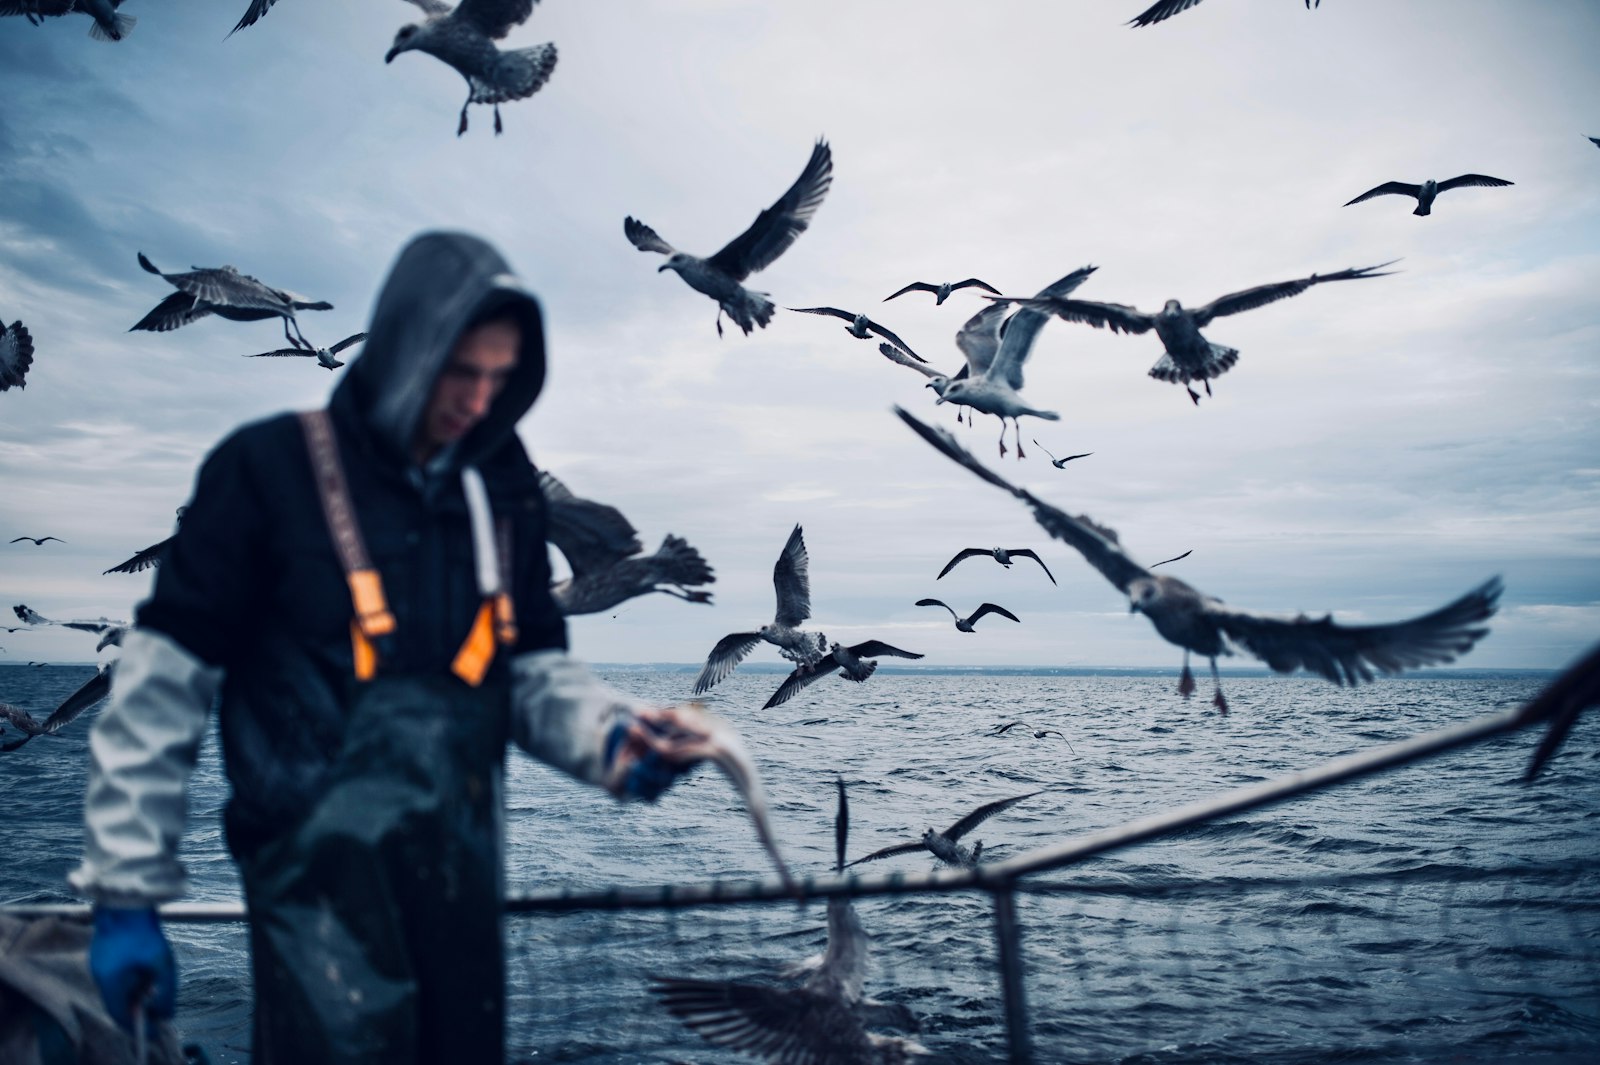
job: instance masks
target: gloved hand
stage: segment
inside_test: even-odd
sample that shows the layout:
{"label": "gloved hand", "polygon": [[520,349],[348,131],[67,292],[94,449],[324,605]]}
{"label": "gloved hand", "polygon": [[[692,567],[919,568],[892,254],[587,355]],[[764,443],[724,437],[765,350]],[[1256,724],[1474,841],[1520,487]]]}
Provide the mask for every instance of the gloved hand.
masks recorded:
{"label": "gloved hand", "polygon": [[606,742],[606,776],[612,793],[621,798],[654,802],[682,775],[692,769],[694,763],[670,760],[663,750],[663,742],[672,729],[667,721],[658,720],[646,712],[634,716],[631,721],[614,725]]}
{"label": "gloved hand", "polygon": [[93,935],[89,952],[89,967],[111,1017],[126,1030],[133,1030],[132,1007],[143,1000],[147,1017],[171,1018],[175,1009],[176,968],[169,946],[163,934],[154,907],[122,908],[97,905],[93,912]]}

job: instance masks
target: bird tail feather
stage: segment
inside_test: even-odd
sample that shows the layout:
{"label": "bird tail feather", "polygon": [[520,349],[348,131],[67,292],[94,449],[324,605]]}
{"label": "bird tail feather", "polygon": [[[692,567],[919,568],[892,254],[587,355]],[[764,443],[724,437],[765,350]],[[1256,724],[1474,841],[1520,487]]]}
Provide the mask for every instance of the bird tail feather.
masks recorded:
{"label": "bird tail feather", "polygon": [[1203,380],[1216,378],[1236,364],[1239,354],[1237,349],[1208,342],[1208,353],[1196,369],[1180,365],[1169,354],[1165,354],[1150,368],[1149,375],[1154,378],[1173,383],[1187,383],[1193,380]]}
{"label": "bird tail feather", "polygon": [[113,42],[121,40],[131,32],[138,19],[133,15],[117,13],[112,16],[113,28],[109,31],[97,21],[93,23],[89,31],[89,35],[96,40],[109,41]]}
{"label": "bird tail feather", "polygon": [[503,52],[495,65],[492,81],[471,78],[473,103],[497,103],[526,98],[537,92],[551,76],[558,58],[556,46],[551,42],[530,48]]}
{"label": "bird tail feather", "polygon": [[683,586],[694,586],[715,582],[714,572],[698,551],[682,538],[669,534],[665,538],[654,557],[661,566],[661,582]]}

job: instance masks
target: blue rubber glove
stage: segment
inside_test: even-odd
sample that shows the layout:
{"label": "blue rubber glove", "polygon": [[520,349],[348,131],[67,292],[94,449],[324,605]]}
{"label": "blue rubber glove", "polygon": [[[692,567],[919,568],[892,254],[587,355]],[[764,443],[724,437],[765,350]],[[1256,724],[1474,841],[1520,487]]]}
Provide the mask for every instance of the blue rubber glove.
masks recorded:
{"label": "blue rubber glove", "polygon": [[672,765],[656,751],[636,741],[629,742],[629,729],[634,723],[659,733],[662,727],[644,718],[635,718],[632,722],[616,724],[607,737],[605,757],[609,777],[623,758],[624,774],[618,794],[623,798],[654,802],[685,772],[693,766]]}
{"label": "blue rubber glove", "polygon": [[175,1009],[176,967],[169,946],[163,934],[154,908],[120,908],[96,905],[93,912],[93,936],[89,952],[89,968],[111,1017],[126,1030],[132,1031],[132,1006],[144,999],[146,1017],[172,1018]]}

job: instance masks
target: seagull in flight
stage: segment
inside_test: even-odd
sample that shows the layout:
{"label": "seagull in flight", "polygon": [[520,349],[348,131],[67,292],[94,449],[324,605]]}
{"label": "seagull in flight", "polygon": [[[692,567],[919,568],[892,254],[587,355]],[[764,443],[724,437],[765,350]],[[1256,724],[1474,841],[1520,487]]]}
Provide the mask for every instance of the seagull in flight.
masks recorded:
{"label": "seagull in flight", "polygon": [[1020,727],[1025,731],[1031,733],[1033,739],[1043,739],[1053,735],[1066,739],[1065,734],[1059,730],[1047,729],[1040,729],[1020,721],[1015,721],[998,726],[985,735],[994,736],[1003,735],[1012,729]]}
{"label": "seagull in flight", "polygon": [[976,842],[970,852],[958,845],[960,838],[989,818],[1041,792],[1036,791],[992,802],[979,807],[940,833],[928,827],[919,841],[887,847],[849,863],[846,867],[896,855],[913,853],[926,849],[943,862],[963,868],[974,868],[978,865],[982,850],[982,841]]}
{"label": "seagull in flight", "polygon": [[33,25],[41,25],[43,18],[64,16],[75,12],[89,15],[94,20],[88,35],[97,40],[112,42],[121,41],[133,28],[137,20],[134,16],[116,13],[124,0],[0,0],[0,16],[25,16]]}
{"label": "seagull in flight", "polygon": [[691,587],[715,582],[713,571],[696,549],[680,538],[669,534],[655,554],[642,557],[643,546],[634,528],[617,508],[578,497],[552,474],[541,471],[538,481],[547,507],[546,538],[562,552],[573,572],[570,578],[553,584],[550,591],[564,617],[602,612],[634,597],[658,591],[694,603],[710,604],[711,593],[703,590],[689,591]]}
{"label": "seagull in flight", "polygon": [[874,673],[878,664],[874,659],[879,656],[891,656],[918,660],[924,655],[903,650],[876,640],[870,640],[848,647],[833,642],[829,653],[809,669],[797,666],[764,705],[763,710],[785,703],[806,687],[836,670],[841,678],[859,683],[864,682]]}
{"label": "seagull in flight", "polygon": [[[805,977],[799,987],[791,988],[724,981],[652,976],[650,988],[666,1009],[709,1042],[779,1065],[907,1065],[913,1055],[927,1055],[929,1051],[909,1039],[879,1035],[867,1028],[886,1026],[915,1031],[920,1024],[904,1005],[883,1003],[864,996],[871,942],[847,896],[829,896],[827,903],[827,942],[823,953],[786,968],[782,975],[791,979]],[[835,822],[835,871],[842,871],[848,834],[848,808],[843,780],[837,782],[838,804]]]}
{"label": "seagull in flight", "polygon": [[17,618],[31,626],[55,625],[96,634],[102,637],[96,651],[120,643],[121,638],[128,628],[128,623],[124,621],[113,621],[106,618],[59,621],[45,617],[23,604],[17,604],[12,608]]}
{"label": "seagull in flight", "polygon": [[963,549],[946,564],[935,579],[940,579],[951,571],[954,567],[965,559],[977,556],[990,556],[1005,568],[1010,568],[1015,557],[1031,558],[1039,564],[1053,584],[1057,583],[1046,565],[1033,549],[1007,549],[996,547],[991,549],[975,548]]}
{"label": "seagull in flight", "polygon": [[[103,571],[103,575],[115,573],[137,573],[149,568],[159,566],[176,537],[176,531],[173,535],[140,551],[124,562]],[[177,521],[180,526],[184,514],[187,508],[179,506],[176,512]]]}
{"label": "seagull in flight", "polygon": [[0,745],[0,753],[8,753],[19,748],[37,736],[51,736],[110,694],[111,664],[107,663],[99,669],[96,675],[72,693],[41,723],[21,708],[0,702],[0,720],[8,723],[24,734],[21,738]]}
{"label": "seagull in flight", "polygon": [[1439,193],[1453,189],[1464,187],[1502,187],[1514,184],[1510,181],[1485,175],[1468,173],[1441,182],[1429,179],[1419,185],[1396,181],[1390,181],[1375,187],[1347,202],[1344,207],[1387,194],[1399,194],[1415,198],[1418,202],[1412,213],[1419,216],[1430,216],[1432,204]]}
{"label": "seagull in flight", "polygon": [[1134,561],[1121,546],[1115,533],[1083,516],[1072,517],[984,467],[944,429],[927,425],[897,406],[896,414],[936,449],[991,484],[1013,494],[1031,509],[1036,520],[1050,535],[1077,549],[1097,571],[1128,597],[1130,612],[1145,613],[1163,638],[1185,650],[1179,692],[1187,698],[1196,687],[1188,662],[1191,652],[1209,658],[1215,687],[1213,706],[1227,713],[1215,659],[1238,649],[1264,661],[1274,672],[1289,673],[1302,667],[1339,685],[1373,680],[1375,672],[1392,675],[1409,668],[1447,663],[1470,650],[1489,630],[1482,624],[1494,614],[1503,585],[1497,576],[1436,611],[1409,620],[1379,625],[1339,625],[1328,615],[1319,618],[1273,615],[1231,607],[1178,579],[1152,573]]}
{"label": "seagull in flight", "polygon": [[[1199,4],[1202,0],[1160,0],[1129,22],[1132,26],[1141,27],[1158,23]],[[1310,11],[1314,0],[1305,0],[1306,9]],[[1315,0],[1316,6],[1320,7],[1320,0]]]}
{"label": "seagull in flight", "polygon": [[[967,377],[969,372],[967,366],[963,365],[955,375],[945,375],[929,367],[921,360],[913,357],[908,353],[888,343],[880,343],[879,352],[891,361],[916,371],[928,379],[924,387],[932,388],[938,396],[942,396],[950,381]],[[961,415],[958,410],[957,421],[961,421]]]}
{"label": "seagull in flight", "polygon": [[773,578],[777,602],[774,623],[762,625],[757,631],[729,634],[716,643],[694,685],[694,694],[701,694],[722,681],[757,644],[764,640],[777,646],[781,655],[806,670],[812,670],[831,652],[824,634],[801,630],[798,626],[810,616],[809,563],[801,526],[796,524],[774,566]]}
{"label": "seagull in flight", "polygon": [[334,357],[344,350],[365,340],[367,334],[363,332],[345,338],[328,348],[317,348],[310,350],[299,347],[285,348],[254,354],[246,357],[315,357],[320,365],[330,371],[346,364]]}
{"label": "seagull in flight", "polygon": [[0,323],[0,393],[12,387],[25,388],[25,377],[33,361],[34,349],[31,334],[19,319],[7,327]]}
{"label": "seagull in flight", "polygon": [[925,291],[935,295],[937,306],[941,305],[953,292],[968,288],[975,287],[996,295],[1000,294],[999,290],[976,278],[969,278],[959,282],[947,282],[936,284],[918,281],[907,285],[884,299],[884,303],[910,292]]}
{"label": "seagull in flight", "polygon": [[44,542],[49,541],[68,543],[55,536],[48,536],[37,538],[24,535],[13,539],[10,543],[16,543],[24,541],[30,541],[36,546],[42,546]]}
{"label": "seagull in flight", "polygon": [[858,314],[831,307],[815,307],[811,308],[787,308],[793,312],[834,316],[850,323],[845,329],[849,334],[860,339],[869,339],[871,334],[877,334],[919,363],[927,361],[914,353],[906,343],[893,332],[873,321],[864,314]]}
{"label": "seagull in flight", "polygon": [[1206,305],[1189,310],[1176,300],[1168,300],[1161,312],[1147,313],[1126,305],[1063,298],[1059,296],[1017,300],[988,297],[1057,315],[1065,320],[1131,334],[1141,334],[1154,329],[1165,347],[1165,353],[1148,372],[1151,377],[1184,385],[1193,403],[1198,404],[1200,396],[1188,383],[1195,380],[1203,382],[1207,395],[1211,394],[1210,380],[1223,374],[1237,362],[1238,350],[1209,342],[1199,331],[1217,318],[1255,309],[1299,294],[1319,283],[1384,276],[1391,272],[1375,273],[1398,259],[1370,267],[1349,269],[1327,274],[1259,286],[1222,296]]}
{"label": "seagull in flight", "polygon": [[1063,469],[1068,462],[1081,458],[1090,456],[1094,453],[1083,453],[1068,455],[1061,458],[1057,458],[1035,439],[1032,441],[1043,450],[1051,460],[1051,464],[1057,469]]}
{"label": "seagull in flight", "polygon": [[469,95],[461,109],[457,132],[458,137],[468,129],[467,108],[473,104],[493,104],[495,135],[503,132],[499,103],[530,97],[545,84],[557,63],[557,49],[551,42],[515,51],[502,51],[492,42],[505,38],[512,29],[528,19],[537,0],[464,0],[454,8],[440,0],[409,0],[426,14],[424,21],[402,26],[384,60],[388,64],[403,52],[414,50],[429,53],[458,71],[469,84]]}
{"label": "seagull in flight", "polygon": [[[301,335],[295,316],[296,310],[331,310],[333,305],[324,301],[312,301],[295,293],[271,287],[231,266],[216,268],[193,267],[190,273],[164,274],[140,251],[137,259],[142,269],[165,279],[177,289],[129,330],[164,332],[189,324],[212,313],[231,321],[258,321],[276,317],[283,319],[285,337],[291,345],[314,355],[316,349]],[[296,332],[292,336],[289,331],[291,324]]]}
{"label": "seagull in flight", "polygon": [[[999,447],[1002,457],[1006,454],[1005,431],[1008,417],[1016,427],[1017,459],[1025,457],[1020,440],[1019,416],[1027,415],[1054,421],[1059,419],[1059,413],[1031,408],[1019,396],[1023,383],[1023,365],[1029,356],[1039,331],[1049,318],[1049,310],[1028,305],[1007,317],[1006,302],[995,302],[972,317],[959,330],[955,342],[967,360],[968,376],[951,378],[936,402],[961,404],[998,417],[1001,422]],[[1045,301],[1067,297],[1098,268],[1085,265],[1041,290],[1034,299]]]}
{"label": "seagull in flight", "polygon": [[1004,608],[992,603],[984,602],[968,617],[962,618],[947,604],[940,600],[931,598],[924,598],[916,602],[916,606],[936,606],[945,608],[951,613],[958,631],[970,633],[975,631],[975,623],[987,614],[995,613],[1020,623],[1020,618]]}
{"label": "seagull in flight", "polygon": [[675,270],[687,285],[717,301],[719,309],[716,321],[717,335],[722,336],[721,317],[725,312],[745,333],[769,325],[775,306],[766,294],[743,288],[741,283],[751,274],[770,266],[805,231],[833,181],[831,148],[819,138],[801,175],[777,201],[761,212],[751,226],[715,254],[704,259],[679,251],[660,237],[651,227],[628,215],[623,226],[628,240],[639,250],[669,256],[658,271]]}

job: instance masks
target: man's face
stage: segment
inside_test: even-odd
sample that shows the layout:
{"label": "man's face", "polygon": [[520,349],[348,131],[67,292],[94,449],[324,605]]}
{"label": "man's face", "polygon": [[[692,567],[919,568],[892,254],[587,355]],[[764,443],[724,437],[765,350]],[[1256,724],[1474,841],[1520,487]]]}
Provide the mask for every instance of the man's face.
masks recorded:
{"label": "man's face", "polygon": [[425,460],[440,448],[462,439],[484,418],[517,365],[521,338],[520,328],[514,321],[488,322],[463,334],[434,385],[419,429],[416,449],[418,460]]}

